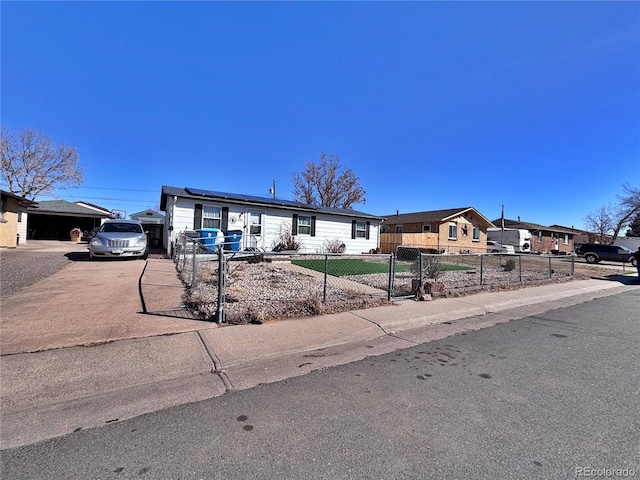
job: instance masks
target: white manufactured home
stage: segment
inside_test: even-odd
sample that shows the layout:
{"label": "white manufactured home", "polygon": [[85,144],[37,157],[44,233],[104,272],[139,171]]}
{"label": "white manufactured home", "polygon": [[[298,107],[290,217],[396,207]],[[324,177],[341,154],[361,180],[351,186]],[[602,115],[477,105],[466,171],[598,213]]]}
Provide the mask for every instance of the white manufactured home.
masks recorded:
{"label": "white manufactured home", "polygon": [[340,209],[308,205],[294,201],[212,191],[194,188],[183,188],[162,186],[160,209],[165,212],[164,243],[170,255],[181,232],[211,228],[239,235],[240,250],[271,251],[278,243],[283,233],[290,233],[301,246],[299,251],[303,253],[323,253],[327,251],[327,245],[339,243],[343,245],[342,252],[350,254],[367,253],[378,248],[381,217],[349,209]]}

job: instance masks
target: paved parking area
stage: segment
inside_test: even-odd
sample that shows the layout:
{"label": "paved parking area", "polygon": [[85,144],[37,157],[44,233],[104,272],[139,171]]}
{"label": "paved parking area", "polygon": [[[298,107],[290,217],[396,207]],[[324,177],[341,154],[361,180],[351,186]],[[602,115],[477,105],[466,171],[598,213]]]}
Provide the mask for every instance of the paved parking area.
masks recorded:
{"label": "paved parking area", "polygon": [[118,340],[162,335],[208,328],[216,328],[215,323],[198,321],[182,305],[183,286],[171,261],[163,258],[151,258],[145,262],[137,259],[90,260],[85,245],[68,242],[33,242],[28,248],[1,251],[3,292],[0,349],[3,355],[83,345],[93,345]]}

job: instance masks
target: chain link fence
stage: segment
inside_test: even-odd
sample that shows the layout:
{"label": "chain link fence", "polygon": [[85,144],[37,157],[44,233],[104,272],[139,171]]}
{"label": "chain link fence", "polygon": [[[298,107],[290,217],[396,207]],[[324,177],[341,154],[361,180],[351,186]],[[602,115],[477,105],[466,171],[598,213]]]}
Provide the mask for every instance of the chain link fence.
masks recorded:
{"label": "chain link fence", "polygon": [[415,248],[399,247],[394,254],[303,254],[292,252],[241,252],[225,251],[223,243],[215,247],[203,246],[199,239],[182,236],[175,246],[173,259],[183,281],[188,287],[186,303],[204,318],[222,322],[234,323],[261,322],[269,319],[305,316],[371,307],[386,304],[392,300],[430,294],[434,297],[460,294],[485,288],[507,286],[511,284],[536,284],[574,275],[573,256],[503,255],[499,254],[426,254]]}
{"label": "chain link fence", "polygon": [[575,267],[574,256],[515,254],[423,254],[418,248],[398,247],[395,257],[395,272],[391,297],[396,298],[404,298],[415,296],[419,289],[423,289],[425,294],[436,296],[444,296],[452,294],[460,294],[491,287],[506,287],[512,284],[533,284],[573,277]]}

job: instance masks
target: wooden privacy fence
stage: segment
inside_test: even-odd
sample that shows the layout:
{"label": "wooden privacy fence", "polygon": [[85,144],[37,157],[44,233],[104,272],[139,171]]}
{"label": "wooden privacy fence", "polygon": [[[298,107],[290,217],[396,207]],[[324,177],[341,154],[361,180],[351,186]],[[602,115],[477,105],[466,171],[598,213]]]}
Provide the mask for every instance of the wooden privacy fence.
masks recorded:
{"label": "wooden privacy fence", "polygon": [[380,245],[381,253],[395,253],[396,247],[400,245],[429,249],[439,249],[439,241],[437,233],[382,233],[380,236]]}

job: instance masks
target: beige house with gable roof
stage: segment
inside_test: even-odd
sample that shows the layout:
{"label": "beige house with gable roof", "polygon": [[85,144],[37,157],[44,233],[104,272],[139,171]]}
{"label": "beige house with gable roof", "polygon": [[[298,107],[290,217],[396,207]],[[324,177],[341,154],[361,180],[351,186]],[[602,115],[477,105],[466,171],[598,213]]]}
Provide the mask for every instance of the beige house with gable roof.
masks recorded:
{"label": "beige house with gable roof", "polygon": [[398,213],[386,216],[381,226],[382,231],[381,235],[380,246],[382,253],[393,253],[396,247],[400,245],[417,247],[435,252],[450,253],[485,253],[487,249],[487,229],[496,226],[473,207],[459,208],[408,213]]}

